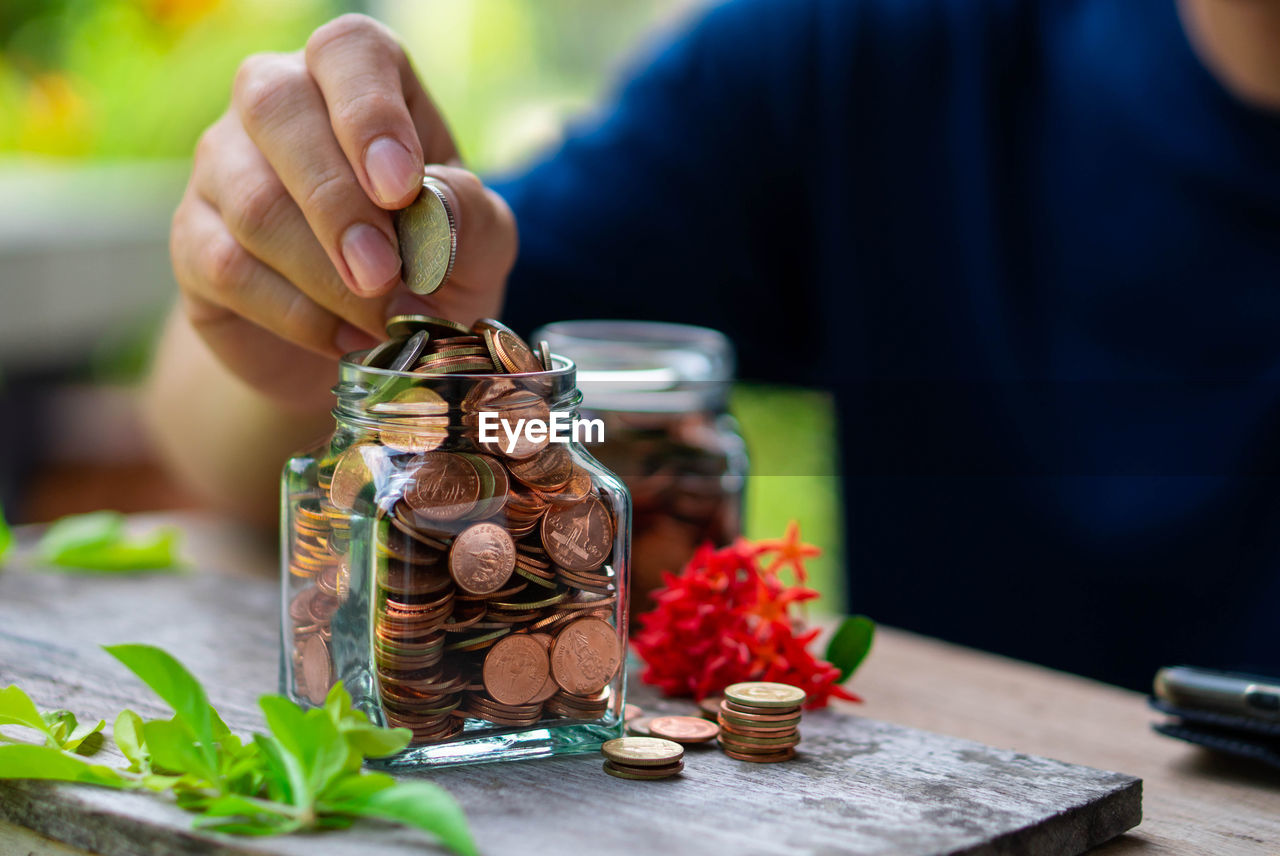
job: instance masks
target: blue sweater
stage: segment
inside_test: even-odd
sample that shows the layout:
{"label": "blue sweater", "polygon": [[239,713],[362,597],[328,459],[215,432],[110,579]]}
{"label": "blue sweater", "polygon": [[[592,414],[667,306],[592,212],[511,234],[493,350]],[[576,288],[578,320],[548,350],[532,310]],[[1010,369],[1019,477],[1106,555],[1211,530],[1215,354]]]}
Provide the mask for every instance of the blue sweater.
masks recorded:
{"label": "blue sweater", "polygon": [[851,606],[884,622],[1134,687],[1147,687],[1156,667],[1174,662],[1280,670],[1280,118],[1239,103],[1198,63],[1169,0],[738,0],[711,10],[692,29],[654,54],[611,104],[524,175],[498,185],[517,213],[522,249],[509,289],[507,314],[522,327],[570,317],[652,318],[710,325],[734,337],[744,377],[829,387],[838,402]]}

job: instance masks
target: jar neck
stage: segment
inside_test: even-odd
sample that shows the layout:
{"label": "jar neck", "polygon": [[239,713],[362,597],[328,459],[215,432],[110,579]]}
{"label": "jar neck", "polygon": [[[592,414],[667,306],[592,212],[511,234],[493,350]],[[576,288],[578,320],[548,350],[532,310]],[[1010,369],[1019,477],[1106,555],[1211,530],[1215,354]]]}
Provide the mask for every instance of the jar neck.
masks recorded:
{"label": "jar neck", "polygon": [[488,411],[505,414],[525,412],[532,417],[545,413],[560,413],[574,419],[582,396],[576,385],[576,369],[572,361],[553,356],[553,371],[495,375],[449,374],[433,375],[368,368],[357,363],[362,354],[358,353],[340,362],[339,381],[332,389],[336,402],[332,412],[340,426],[359,431],[459,432]]}

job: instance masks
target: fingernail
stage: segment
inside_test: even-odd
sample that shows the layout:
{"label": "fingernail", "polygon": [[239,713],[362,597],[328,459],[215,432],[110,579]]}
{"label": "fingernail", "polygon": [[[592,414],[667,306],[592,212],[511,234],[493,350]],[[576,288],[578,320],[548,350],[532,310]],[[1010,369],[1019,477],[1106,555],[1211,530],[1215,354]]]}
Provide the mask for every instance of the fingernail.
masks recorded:
{"label": "fingernail", "polygon": [[365,155],[365,167],[379,201],[386,206],[400,202],[422,179],[422,164],[418,163],[406,148],[392,137],[379,137],[368,146]]}
{"label": "fingernail", "polygon": [[348,228],[341,238],[342,254],[355,279],[358,290],[366,295],[376,295],[397,277],[402,260],[385,235],[375,227],[364,223],[357,223]]}
{"label": "fingernail", "polygon": [[342,323],[334,337],[334,344],[342,355],[374,347],[378,342],[375,338],[362,330],[348,323]]}

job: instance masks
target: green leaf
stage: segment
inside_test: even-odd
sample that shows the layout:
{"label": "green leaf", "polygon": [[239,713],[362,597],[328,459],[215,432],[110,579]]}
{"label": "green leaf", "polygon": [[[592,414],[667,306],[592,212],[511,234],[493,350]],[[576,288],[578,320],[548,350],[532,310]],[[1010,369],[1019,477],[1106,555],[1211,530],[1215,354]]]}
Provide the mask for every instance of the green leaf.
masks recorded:
{"label": "green leaf", "polygon": [[[193,822],[194,828],[221,828],[224,832],[229,826],[245,830],[261,830],[261,834],[287,833],[301,828],[305,825],[295,809],[287,805],[236,794],[225,794],[208,799],[193,808],[202,815]],[[255,832],[242,831],[238,834],[260,834]]]}
{"label": "green leaf", "polygon": [[291,770],[288,755],[276,739],[260,734],[254,734],[254,742],[258,747],[262,765],[262,773],[269,798],[276,801],[291,804],[297,804],[294,783],[295,777],[300,783],[305,780],[295,761]]}
{"label": "green leaf", "polygon": [[175,553],[181,532],[175,527],[162,527],[146,535],[130,539],[125,532],[125,516],[117,512],[100,511],[87,514],[65,517],[51,525],[37,545],[37,554],[43,562],[63,567],[112,572],[170,568],[176,565]]}
{"label": "green leaf", "polygon": [[11,685],[0,690],[0,726],[15,725],[34,729],[46,735],[51,745],[56,747],[57,743],[53,729],[27,694],[16,685]]}
{"label": "green leaf", "polygon": [[211,707],[204,689],[191,673],[173,656],[156,647],[137,644],[106,646],[106,651],[127,667],[173,709],[176,720],[189,728],[211,773],[217,768],[214,740],[214,720],[221,721]]}
{"label": "green leaf", "polygon": [[66,516],[51,524],[42,536],[37,546],[37,556],[46,561],[56,561],[57,557],[69,551],[88,549],[107,546],[120,540],[124,535],[125,516],[119,512],[109,511],[98,511],[85,514]]}
{"label": "green leaf", "polygon": [[215,766],[210,763],[194,740],[189,727],[175,717],[174,719],[145,721],[143,725],[143,738],[149,752],[152,769],[172,774],[192,774],[202,781],[212,783],[218,778]]}
{"label": "green leaf", "polygon": [[5,556],[11,547],[13,540],[13,536],[12,531],[5,518],[2,505],[0,505],[0,563],[3,563]]}
{"label": "green leaf", "polygon": [[840,669],[840,683],[851,677],[870,651],[873,643],[875,631],[875,623],[865,615],[855,615],[845,619],[832,637],[826,650],[825,659]]}
{"label": "green leaf", "polygon": [[63,709],[41,712],[42,718],[46,724],[48,733],[59,747],[63,748],[64,741],[68,738],[77,725],[77,719],[71,711]]}
{"label": "green leaf", "polygon": [[104,742],[102,731],[105,727],[105,720],[100,720],[95,724],[86,724],[77,726],[62,744],[62,749],[86,756],[95,754],[100,750]]}
{"label": "green leaf", "polygon": [[333,723],[344,736],[354,755],[358,756],[353,770],[359,768],[358,760],[368,757],[379,758],[394,754],[405,748],[412,738],[412,731],[404,728],[382,728],[372,724],[366,714],[353,708],[349,693],[340,682],[334,684],[327,695],[324,708]]}
{"label": "green leaf", "polygon": [[415,827],[434,834],[443,844],[462,856],[474,856],[478,852],[461,808],[448,792],[436,785],[425,782],[409,782],[378,790],[361,799],[349,800],[331,807],[334,813],[384,819]]}
{"label": "green leaf", "polygon": [[112,734],[115,743],[130,764],[129,769],[135,772],[146,773],[150,771],[150,757],[143,734],[143,721],[140,715],[133,711],[127,709],[120,712],[113,725]]}
{"label": "green leaf", "polygon": [[0,779],[38,779],[85,783],[116,788],[129,787],[134,783],[109,767],[92,763],[52,747],[24,744],[0,744]]}
{"label": "green leaf", "polygon": [[342,776],[330,785],[321,796],[320,804],[331,804],[355,801],[363,801],[378,791],[388,789],[396,784],[396,779],[387,773],[368,772]]}
{"label": "green leaf", "polygon": [[350,749],[324,709],[318,709],[304,712],[297,704],[281,696],[268,695],[260,698],[259,702],[273,737],[287,755],[297,762],[295,767],[286,757],[286,763],[294,790],[296,805],[310,805],[321,791],[342,772],[350,755]]}

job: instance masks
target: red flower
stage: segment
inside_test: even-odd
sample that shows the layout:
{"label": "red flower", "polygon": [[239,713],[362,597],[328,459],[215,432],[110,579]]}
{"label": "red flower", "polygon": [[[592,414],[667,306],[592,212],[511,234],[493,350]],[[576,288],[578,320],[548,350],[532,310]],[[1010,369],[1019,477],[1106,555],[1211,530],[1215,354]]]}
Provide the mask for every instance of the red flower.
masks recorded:
{"label": "red flower", "polygon": [[[752,543],[741,538],[730,546],[716,550],[707,544],[697,550],[681,574],[663,573],[664,586],[653,594],[657,608],[639,617],[640,629],[632,642],[647,666],[641,678],[669,695],[703,697],[720,693],[731,683],[752,680],[774,681],[796,685],[808,693],[807,708],[824,707],[832,696],[858,702],[861,698],[839,686],[840,670],[807,650],[819,633],[818,629],[804,630],[802,620],[792,613],[792,605],[816,599],[818,592],[800,585],[807,577],[804,560],[820,554],[816,547],[799,542],[799,526],[792,521],[782,539]],[[779,571],[790,569],[797,584],[786,584]],[[777,554],[765,568],[761,568],[761,556]]]}

